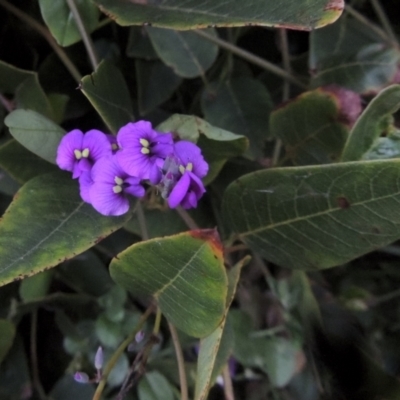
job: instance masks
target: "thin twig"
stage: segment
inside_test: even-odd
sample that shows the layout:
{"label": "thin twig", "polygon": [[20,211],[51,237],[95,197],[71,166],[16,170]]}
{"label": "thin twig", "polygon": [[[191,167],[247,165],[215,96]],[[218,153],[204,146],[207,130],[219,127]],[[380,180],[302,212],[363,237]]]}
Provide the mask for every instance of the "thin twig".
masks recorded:
{"label": "thin twig", "polygon": [[78,83],[81,81],[82,76],[78,70],[69,58],[65,51],[59,46],[49,31],[43,26],[35,20],[25,13],[16,7],[10,4],[4,0],[0,0],[0,5],[5,8],[20,19],[26,23],[40,34],[49,44],[53,49],[64,65],[73,77]]}
{"label": "thin twig", "polygon": [[247,51],[240,48],[239,47],[221,39],[211,35],[201,30],[196,30],[192,32],[194,32],[200,36],[214,43],[240,57],[274,74],[279,76],[284,79],[289,81],[294,84],[303,89],[307,89],[307,85],[305,84],[283,69]]}
{"label": "thin twig", "polygon": [[36,308],[31,315],[31,321],[30,344],[30,348],[31,364],[33,385],[37,392],[41,400],[46,400],[47,398],[46,394],[41,384],[39,374],[38,368],[37,347],[36,336],[37,338],[37,322],[38,312]]}
{"label": "thin twig", "polygon": [[94,70],[98,67],[98,59],[93,42],[83,21],[78,10],[74,0],[66,0],[69,8],[72,14],[84,44],[91,63]]}
{"label": "thin twig", "polygon": [[371,0],[372,7],[373,7],[382,25],[385,30],[387,35],[393,42],[397,42],[396,36],[393,30],[390,22],[388,18],[379,1],[380,0]]}
{"label": "thin twig", "polygon": [[93,396],[92,400],[100,400],[103,391],[107,381],[109,374],[116,364],[119,358],[123,353],[128,345],[133,341],[138,331],[140,331],[147,319],[154,310],[154,304],[151,304],[140,318],[138,323],[135,328],[129,336],[124,340],[111,357],[103,371],[102,378],[99,383]]}
{"label": "thin twig", "polygon": [[356,19],[360,22],[367,26],[367,27],[373,31],[386,42],[387,42],[391,45],[396,47],[399,45],[389,37],[384,30],[383,30],[365,17],[364,16],[349,5],[345,5],[345,10]]}
{"label": "thin twig", "polygon": [[[280,45],[281,47],[282,61],[284,69],[287,73],[292,74],[292,71],[290,61],[289,47],[288,43],[287,30],[282,27],[279,31]],[[271,162],[272,166],[276,166],[278,162],[281,153],[282,145],[282,140],[278,138],[276,140]],[[285,80],[283,86],[283,91],[282,98],[283,102],[287,101],[290,96],[290,82],[287,80]]]}
{"label": "thin twig", "polygon": [[199,229],[199,227],[192,217],[191,217],[187,211],[180,206],[179,205],[176,209],[177,212],[182,219],[188,227],[189,229],[194,230]]}
{"label": "thin twig", "polygon": [[234,397],[234,393],[232,381],[229,370],[229,368],[228,364],[226,364],[222,371],[222,375],[224,383],[224,387],[223,388],[224,390],[225,400],[235,400]]}
{"label": "thin twig", "polygon": [[384,295],[377,297],[374,298],[368,301],[368,305],[371,306],[378,306],[382,304],[400,297],[400,289],[393,291]]}
{"label": "thin twig", "polygon": [[145,215],[140,200],[138,200],[136,206],[136,211],[139,224],[140,232],[141,232],[142,240],[147,240],[149,239],[149,235],[147,227]]}
{"label": "thin twig", "polygon": [[168,324],[175,350],[178,366],[180,384],[181,396],[181,400],[188,400],[188,389],[186,373],[185,368],[185,364],[182,349],[179,340],[178,334],[175,327],[168,321]]}

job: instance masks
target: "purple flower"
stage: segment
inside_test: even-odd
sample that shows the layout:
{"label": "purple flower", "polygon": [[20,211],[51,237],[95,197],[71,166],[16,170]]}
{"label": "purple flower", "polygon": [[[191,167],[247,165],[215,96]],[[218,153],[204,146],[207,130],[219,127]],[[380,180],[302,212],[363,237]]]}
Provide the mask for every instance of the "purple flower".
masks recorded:
{"label": "purple flower", "polygon": [[101,158],[110,154],[111,154],[111,146],[105,134],[97,130],[90,130],[84,135],[82,131],[75,129],[66,134],[62,139],[58,148],[56,162],[59,167],[64,170],[71,171],[74,179],[79,177],[84,171],[90,171],[94,163]]}
{"label": "purple flower", "polygon": [[93,183],[93,180],[91,176],[91,172],[89,171],[84,171],[86,172],[82,172],[79,178],[80,191],[80,195],[83,201],[87,203],[91,204],[90,197],[90,189]]}
{"label": "purple flower", "polygon": [[186,209],[196,207],[198,201],[202,196],[204,194],[205,190],[204,186],[201,180],[192,172],[186,171],[181,177],[172,190],[168,198],[168,203],[171,208],[175,208],[179,205]]}
{"label": "purple flower", "polygon": [[144,121],[139,121],[135,123],[129,123],[120,129],[117,136],[117,139],[120,149],[117,153],[118,160],[121,166],[129,175],[144,179],[149,179],[153,184],[157,184],[161,178],[160,169],[165,158],[173,152],[173,140],[171,134],[162,134],[153,130],[150,122]]}
{"label": "purple flower", "polygon": [[108,140],[111,145],[112,153],[115,154],[119,149],[119,147],[117,141],[117,137],[114,135],[110,134],[106,134],[106,136]]}
{"label": "purple flower", "polygon": [[174,208],[180,205],[186,209],[196,207],[198,201],[205,192],[204,186],[200,178],[204,177],[208,171],[208,164],[204,159],[198,146],[188,141],[181,141],[175,144],[175,155],[168,157],[164,163],[163,172],[163,176],[160,183],[162,197],[168,196],[169,207]]}
{"label": "purple flower", "polygon": [[128,195],[132,195],[136,197],[143,197],[145,193],[145,189],[140,183],[139,178],[129,176],[120,166],[115,156],[109,156],[99,160],[93,167],[91,174],[93,183],[89,190],[90,200],[93,207],[99,212],[104,215],[111,215],[116,216],[121,215],[127,212],[129,208],[129,204]]}
{"label": "purple flower", "polygon": [[87,374],[79,371],[74,374],[74,380],[79,383],[87,383],[89,382],[89,378]]}

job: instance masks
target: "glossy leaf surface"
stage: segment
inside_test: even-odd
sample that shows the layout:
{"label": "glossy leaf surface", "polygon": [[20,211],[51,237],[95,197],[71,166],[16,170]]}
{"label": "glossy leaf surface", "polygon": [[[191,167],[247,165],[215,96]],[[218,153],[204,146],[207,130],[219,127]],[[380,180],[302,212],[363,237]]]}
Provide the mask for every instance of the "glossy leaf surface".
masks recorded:
{"label": "glossy leaf surface", "polygon": [[81,201],[78,191],[78,184],[70,178],[69,174],[59,173],[43,175],[33,179],[22,187],[5,213],[0,223],[0,286],[14,280],[29,276],[54,266],[67,259],[71,258],[87,249],[106,236],[123,225],[129,217],[129,214],[121,217],[105,217],[96,212],[91,206]]}
{"label": "glossy leaf surface", "polygon": [[296,269],[321,269],[336,266],[397,240],[400,236],[399,230],[400,218],[397,205],[400,200],[399,171],[400,162],[396,159],[387,161],[370,161],[311,167],[281,168],[256,172],[240,178],[231,184],[226,191],[223,202],[224,220],[254,251],[258,251],[264,258],[279,265]]}
{"label": "glossy leaf surface", "polygon": [[174,236],[153,239],[135,244],[113,259],[110,266],[110,272],[113,279],[120,285],[136,295],[151,295],[155,297],[161,310],[168,320],[178,328],[191,336],[203,337],[213,332],[223,319],[227,290],[227,280],[223,262],[221,245],[215,230],[199,230],[180,234]]}
{"label": "glossy leaf surface", "polygon": [[196,0],[163,0],[156,2],[145,0],[135,0],[128,3],[123,0],[94,0],[101,10],[120,25],[133,25],[150,24],[154,26],[181,29],[205,28],[211,25],[222,27],[252,25],[270,26],[309,30],[323,26],[336,20],[340,15],[344,7],[344,2],[340,0],[315,0],[311,2],[304,0],[298,0],[294,2],[290,0],[281,0],[278,8],[274,0],[252,0],[244,3],[240,0],[230,0],[216,4],[211,0],[200,2]]}

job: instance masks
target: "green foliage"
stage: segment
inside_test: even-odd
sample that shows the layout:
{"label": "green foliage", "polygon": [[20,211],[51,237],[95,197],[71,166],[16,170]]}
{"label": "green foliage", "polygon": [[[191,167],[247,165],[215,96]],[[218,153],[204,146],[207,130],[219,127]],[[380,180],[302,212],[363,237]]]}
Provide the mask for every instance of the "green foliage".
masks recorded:
{"label": "green foliage", "polygon": [[[0,22],[8,40],[2,40],[0,67],[0,341],[0,400],[35,398],[61,400],[152,400],[242,398],[247,400],[398,399],[400,394],[399,284],[399,161],[400,154],[399,13],[389,0],[350,2],[345,9],[343,0],[250,0],[203,1],[187,0],[40,0],[14,3],[1,0]],[[194,209],[168,208],[168,182],[153,186],[144,180],[145,197],[131,201],[127,215],[106,218],[80,198],[80,181],[59,170],[55,162],[61,138],[73,129],[116,134],[125,124],[145,118],[155,129],[197,144],[210,169],[202,181],[207,191]],[[97,372],[93,361],[100,345],[104,354],[104,365]],[[90,383],[77,383],[72,377],[77,370],[88,375]],[[180,169],[171,156],[161,168]]]}

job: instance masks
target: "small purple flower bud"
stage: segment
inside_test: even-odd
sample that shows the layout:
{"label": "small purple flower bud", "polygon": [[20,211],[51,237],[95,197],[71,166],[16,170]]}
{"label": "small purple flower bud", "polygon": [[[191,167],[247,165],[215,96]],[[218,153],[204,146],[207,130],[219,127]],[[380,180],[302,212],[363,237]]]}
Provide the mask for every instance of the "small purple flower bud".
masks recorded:
{"label": "small purple flower bud", "polygon": [[79,383],[87,383],[89,382],[89,378],[87,374],[79,371],[74,374],[74,380]]}
{"label": "small purple flower bud", "polygon": [[138,343],[140,343],[143,339],[145,335],[144,331],[142,330],[140,330],[140,332],[139,330],[135,336],[135,341]]}
{"label": "small purple flower bud", "polygon": [[104,360],[103,351],[102,347],[100,346],[99,346],[95,356],[94,363],[95,368],[98,370],[99,370],[102,368]]}

